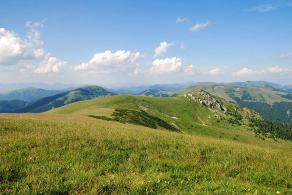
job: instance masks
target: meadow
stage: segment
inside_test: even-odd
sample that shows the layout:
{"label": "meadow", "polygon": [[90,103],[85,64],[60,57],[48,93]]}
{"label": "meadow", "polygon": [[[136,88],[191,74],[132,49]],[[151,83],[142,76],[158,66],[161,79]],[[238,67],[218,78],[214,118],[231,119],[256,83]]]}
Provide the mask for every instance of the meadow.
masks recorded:
{"label": "meadow", "polygon": [[253,137],[253,143],[248,143],[244,141],[174,132],[160,129],[153,129],[141,126],[102,120],[80,115],[68,115],[52,113],[38,114],[0,115],[0,193],[5,194],[124,194],[228,194],[292,194],[292,157],[291,142],[285,141],[263,140]]}

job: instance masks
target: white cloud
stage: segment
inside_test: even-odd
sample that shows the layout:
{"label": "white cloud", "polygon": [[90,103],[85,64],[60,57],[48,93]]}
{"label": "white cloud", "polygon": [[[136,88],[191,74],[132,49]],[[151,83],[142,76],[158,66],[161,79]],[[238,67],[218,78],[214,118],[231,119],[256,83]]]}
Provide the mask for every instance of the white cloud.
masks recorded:
{"label": "white cloud", "polygon": [[250,76],[261,75],[274,74],[287,73],[291,71],[290,69],[281,67],[279,66],[271,66],[273,67],[268,67],[261,70],[255,70],[248,68],[245,67],[240,69],[239,71],[233,73],[235,74],[232,75],[237,76],[241,76],[239,77],[246,76]]}
{"label": "white cloud", "polygon": [[292,6],[292,4],[291,0],[285,0],[281,1],[278,1],[265,4],[260,4],[255,6],[248,9],[247,11],[252,11],[256,12],[263,13],[274,11],[280,9],[282,9],[288,7],[288,8]]}
{"label": "white cloud", "polygon": [[44,60],[40,66],[35,69],[35,73],[47,74],[48,73],[56,73],[60,72],[61,68],[65,65],[66,62],[62,61],[55,57],[48,57],[48,58]]}
{"label": "white cloud", "polygon": [[181,59],[176,57],[171,57],[173,58],[157,59],[152,62],[151,72],[156,73],[166,73],[179,72],[181,70],[182,66],[182,61]]}
{"label": "white cloud", "polygon": [[186,74],[190,75],[194,74],[193,70],[194,72],[194,67],[191,63],[190,65],[184,67],[184,69],[183,69]]}
{"label": "white cloud", "polygon": [[41,35],[38,29],[43,26],[42,23],[34,22],[27,22],[25,26],[29,28],[28,37],[22,38],[15,33],[0,27],[0,66],[5,67],[14,67],[18,70],[22,72],[49,73],[54,73],[59,72],[61,66],[65,63],[55,57],[52,56],[42,48],[43,43],[41,39]]}
{"label": "white cloud", "polygon": [[242,68],[238,71],[233,74],[236,76],[249,76],[253,75],[258,74],[258,72],[252,69],[245,67],[243,68]]}
{"label": "white cloud", "polygon": [[30,30],[28,34],[28,38],[30,42],[36,46],[40,46],[43,45],[43,41],[41,39],[41,34],[39,30],[39,28],[42,28],[43,26],[44,25],[40,22],[33,22],[29,21],[27,22],[26,23],[26,28],[27,26]]}
{"label": "white cloud", "polygon": [[161,54],[166,53],[169,48],[170,48],[172,44],[170,43],[168,43],[164,41],[165,42],[161,42],[159,46],[156,48],[155,49],[155,54],[154,56],[155,58],[160,56]]}
{"label": "white cloud", "polygon": [[111,50],[107,50],[105,51],[100,53],[96,53],[88,62],[80,64],[74,67],[75,70],[86,70],[100,72],[106,73],[124,71],[129,71],[129,68],[134,68],[133,66],[138,60],[142,58],[142,56],[140,52],[134,52],[122,50],[119,50],[115,52],[109,51]]}
{"label": "white cloud", "polygon": [[273,4],[262,4],[255,6],[247,10],[249,11],[253,11],[263,13],[273,11],[279,8],[279,5]]}
{"label": "white cloud", "polygon": [[178,17],[176,20],[176,23],[185,23],[189,21],[188,18],[184,17],[180,17],[182,16]]}
{"label": "white cloud", "polygon": [[36,49],[32,51],[34,52],[33,53],[36,58],[40,58],[45,56],[46,54],[44,50],[45,49]]}
{"label": "white cloud", "polygon": [[270,67],[266,70],[270,73],[280,73],[289,72],[289,69],[288,68],[284,68],[277,66],[273,66],[275,67]]}
{"label": "white cloud", "polygon": [[238,71],[233,74],[236,76],[257,76],[262,75],[275,74],[286,73],[292,71],[287,68],[279,67],[280,66],[276,66],[272,67],[268,67],[261,70],[256,70],[244,67],[245,68],[242,68]]}
{"label": "white cloud", "polygon": [[216,67],[208,71],[208,74],[212,76],[217,76],[222,75],[225,73],[218,67]]}
{"label": "white cloud", "polygon": [[22,39],[14,33],[7,30],[3,28],[0,28],[0,65],[11,65],[15,64],[18,60],[27,59],[33,56],[31,44],[27,41]]}
{"label": "white cloud", "polygon": [[206,21],[208,22],[198,23],[194,24],[190,29],[191,32],[197,32],[204,29],[208,28],[211,24],[211,22],[210,21]]}
{"label": "white cloud", "polygon": [[137,65],[137,68],[136,66],[132,72],[133,75],[140,75],[138,74],[143,73],[143,72]]}

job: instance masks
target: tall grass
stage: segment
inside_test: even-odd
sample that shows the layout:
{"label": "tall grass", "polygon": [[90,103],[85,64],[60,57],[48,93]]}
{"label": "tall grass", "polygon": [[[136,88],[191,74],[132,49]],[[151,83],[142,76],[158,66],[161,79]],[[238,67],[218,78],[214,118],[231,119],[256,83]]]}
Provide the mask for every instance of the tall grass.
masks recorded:
{"label": "tall grass", "polygon": [[138,194],[235,194],[287,194],[292,194],[292,155],[288,148],[292,146],[286,142],[287,149],[274,149],[224,140],[151,129],[145,127],[102,120],[78,117],[53,115],[46,114],[44,115],[24,115],[10,116],[6,115],[0,116],[0,193],[9,194],[34,194],[38,193],[53,194],[66,194],[70,193],[77,194],[121,194],[125,193]]}

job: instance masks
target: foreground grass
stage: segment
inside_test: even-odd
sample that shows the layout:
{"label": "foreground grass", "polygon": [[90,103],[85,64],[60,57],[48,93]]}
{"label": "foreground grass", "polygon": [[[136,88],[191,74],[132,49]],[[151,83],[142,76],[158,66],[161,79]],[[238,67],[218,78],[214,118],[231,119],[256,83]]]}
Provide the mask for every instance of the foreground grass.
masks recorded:
{"label": "foreground grass", "polygon": [[180,193],[185,194],[193,193],[206,194],[275,194],[279,192],[283,194],[292,194],[292,155],[290,150],[274,149],[204,137],[186,135],[159,130],[155,130],[139,126],[79,117],[69,117],[54,115],[1,115],[0,120],[0,193],[15,193],[19,194],[44,193],[65,194],[69,193],[112,194],[132,193],[137,194],[153,194],[157,193],[172,194]]}

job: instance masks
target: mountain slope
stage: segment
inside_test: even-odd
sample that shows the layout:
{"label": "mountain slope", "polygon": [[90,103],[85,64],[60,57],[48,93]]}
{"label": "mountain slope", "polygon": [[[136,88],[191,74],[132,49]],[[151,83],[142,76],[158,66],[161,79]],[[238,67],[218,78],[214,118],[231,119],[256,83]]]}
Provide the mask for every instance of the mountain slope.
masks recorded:
{"label": "mountain slope", "polygon": [[0,113],[9,113],[13,112],[18,109],[20,109],[24,107],[25,107],[26,103],[25,101],[17,100],[0,100]]}
{"label": "mountain slope", "polygon": [[56,95],[57,94],[62,92],[58,90],[48,90],[37,88],[23,88],[25,89],[20,89],[5,93],[0,94],[0,100],[21,100],[26,102],[35,101],[35,100],[50,96]]}
{"label": "mountain slope", "polygon": [[266,119],[276,122],[285,122],[292,123],[292,95],[288,91],[276,88],[275,87],[276,85],[271,86],[267,83],[253,83],[249,82],[247,83],[241,83],[219,84],[201,84],[185,89],[182,93],[199,89],[207,91],[212,94],[223,98],[227,100],[235,103],[243,107],[249,108],[254,110],[262,115]]}
{"label": "mountain slope", "polygon": [[[184,96],[172,97],[162,98],[164,97],[153,97],[126,95],[116,95],[118,96],[113,96],[75,103],[50,111],[50,113],[53,113],[69,115],[78,115],[111,121],[117,121],[127,123],[139,124],[145,126],[145,120],[149,124],[153,124],[152,128],[173,130],[185,133],[210,136],[220,138],[224,137],[228,139],[240,139],[247,140],[253,132],[247,130],[250,123],[250,118],[260,117],[255,113],[238,107],[237,106],[222,99],[219,101],[229,110],[225,113],[215,108],[207,107]],[[160,119],[164,125],[157,124],[153,118]]]}
{"label": "mountain slope", "polygon": [[102,87],[94,86],[86,86],[88,87],[84,87],[57,94],[53,96],[46,97],[35,101],[31,103],[23,108],[17,110],[14,112],[42,112],[55,108],[59,107],[75,102],[89,99],[93,99],[97,97],[113,95],[113,93],[109,92],[103,88]]}
{"label": "mountain slope", "polygon": [[[251,134],[248,138],[249,144],[240,143],[242,139],[240,134],[238,140],[229,140],[184,134],[166,131],[159,131],[140,126],[96,119],[81,115],[81,108],[76,104],[68,105],[66,110],[68,114],[55,114],[51,112],[42,114],[0,115],[0,194],[7,194],[278,194],[291,194],[292,147],[291,142],[255,139]],[[122,105],[118,97],[106,97],[103,104],[109,103],[106,99],[115,100],[115,105]],[[80,112],[77,116],[68,108],[73,106]],[[82,104],[82,106],[93,104],[97,99]],[[236,129],[229,129],[230,133],[237,134]]]}
{"label": "mountain slope", "polygon": [[77,102],[40,114],[0,115],[0,189],[1,194],[103,194],[278,194],[291,194],[292,178],[292,146],[291,141],[257,138],[249,128],[250,119],[259,117],[255,112],[241,108],[236,105],[202,90],[196,90],[177,97],[154,97],[127,95],[110,96]]}
{"label": "mountain slope", "polygon": [[149,96],[158,97],[166,97],[173,96],[174,94],[174,92],[173,91],[169,91],[158,89],[148,89],[144,91],[143,90],[140,94],[139,92],[139,95]]}

